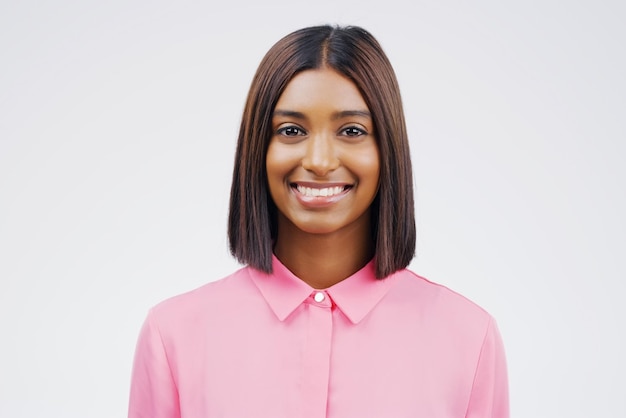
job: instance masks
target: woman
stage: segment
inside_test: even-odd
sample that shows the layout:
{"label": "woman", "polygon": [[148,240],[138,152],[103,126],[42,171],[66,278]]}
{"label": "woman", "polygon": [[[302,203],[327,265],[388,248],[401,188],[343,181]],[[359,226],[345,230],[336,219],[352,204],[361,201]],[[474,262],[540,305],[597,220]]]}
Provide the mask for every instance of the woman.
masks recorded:
{"label": "woman", "polygon": [[414,255],[415,241],[411,163],[400,95],[393,69],[377,41],[362,28],[320,26],[298,30],[277,42],[263,59],[254,78],[245,107],[237,147],[230,205],[229,234],[231,253],[247,266],[230,276],[164,302],[151,309],[140,335],[134,365],[129,412],[129,417],[429,417],[508,417],[508,392],[503,348],[495,323],[487,313],[468,300],[405,269]]}

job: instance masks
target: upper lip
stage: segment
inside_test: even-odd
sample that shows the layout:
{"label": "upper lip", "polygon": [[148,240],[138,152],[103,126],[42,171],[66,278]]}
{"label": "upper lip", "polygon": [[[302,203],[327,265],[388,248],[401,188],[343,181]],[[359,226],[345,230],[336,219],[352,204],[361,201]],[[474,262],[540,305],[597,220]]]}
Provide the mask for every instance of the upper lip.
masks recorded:
{"label": "upper lip", "polygon": [[353,185],[351,183],[343,182],[321,182],[299,181],[293,181],[289,184],[294,187],[297,186],[313,188],[319,189],[335,187],[348,187]]}

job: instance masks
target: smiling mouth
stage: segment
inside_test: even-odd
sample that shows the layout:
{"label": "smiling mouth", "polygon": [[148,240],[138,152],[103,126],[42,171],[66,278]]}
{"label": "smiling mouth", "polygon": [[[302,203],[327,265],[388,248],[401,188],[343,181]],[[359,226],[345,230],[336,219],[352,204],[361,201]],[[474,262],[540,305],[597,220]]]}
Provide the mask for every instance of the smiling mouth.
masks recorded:
{"label": "smiling mouth", "polygon": [[293,189],[297,190],[300,195],[307,197],[330,197],[334,196],[339,195],[353,187],[350,185],[335,186],[325,187],[318,187],[320,188],[304,186],[299,184],[294,183],[290,185]]}

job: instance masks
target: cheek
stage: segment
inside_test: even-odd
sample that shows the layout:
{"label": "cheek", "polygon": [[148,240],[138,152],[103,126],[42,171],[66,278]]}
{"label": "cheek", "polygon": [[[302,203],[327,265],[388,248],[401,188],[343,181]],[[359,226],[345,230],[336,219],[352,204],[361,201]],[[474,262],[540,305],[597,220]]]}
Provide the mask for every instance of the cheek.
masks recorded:
{"label": "cheek", "polygon": [[281,168],[282,165],[280,155],[276,151],[275,146],[274,148],[271,144],[267,151],[266,160],[266,169],[267,175],[270,180],[282,171]]}
{"label": "cheek", "polygon": [[354,169],[362,179],[375,184],[377,188],[379,180],[380,172],[380,164],[379,155],[377,149],[371,150],[354,155],[351,164]]}
{"label": "cheek", "polygon": [[285,179],[291,170],[293,165],[292,161],[293,157],[288,153],[279,145],[270,143],[270,145],[267,152],[265,164],[267,177],[271,194],[273,195],[278,192],[277,188],[281,187],[284,183]]}
{"label": "cheek", "polygon": [[369,197],[373,202],[373,200],[378,192],[380,183],[380,163],[377,155],[376,157],[362,161],[361,169],[362,169],[360,176],[362,180],[361,186],[364,186],[364,190]]}
{"label": "cheek", "polygon": [[376,178],[377,179],[379,178],[380,170],[380,164],[378,155],[376,153],[376,155],[372,157],[367,161],[366,160],[365,165],[372,178]]}
{"label": "cheek", "polygon": [[294,169],[299,163],[303,152],[301,146],[291,144],[289,145],[280,143],[275,141],[271,141],[268,148],[266,156],[266,167],[268,171],[270,170],[278,172],[288,172]]}

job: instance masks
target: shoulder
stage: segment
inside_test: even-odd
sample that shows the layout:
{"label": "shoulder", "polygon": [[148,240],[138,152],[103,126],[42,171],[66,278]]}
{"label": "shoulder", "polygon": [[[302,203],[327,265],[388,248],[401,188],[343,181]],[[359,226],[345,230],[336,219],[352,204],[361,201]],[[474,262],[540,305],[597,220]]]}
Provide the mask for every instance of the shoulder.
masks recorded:
{"label": "shoulder", "polygon": [[162,324],[177,324],[188,321],[194,322],[201,318],[214,313],[225,312],[242,303],[253,293],[257,293],[249,275],[249,267],[244,267],[227,276],[190,291],[171,297],[153,306],[149,314],[153,319]]}
{"label": "shoulder", "polygon": [[406,303],[417,311],[434,321],[455,324],[461,327],[469,327],[477,331],[485,331],[493,320],[490,314],[475,302],[443,285],[436,283],[409,270],[405,269],[395,273],[391,279],[395,282],[389,294],[397,302]]}

